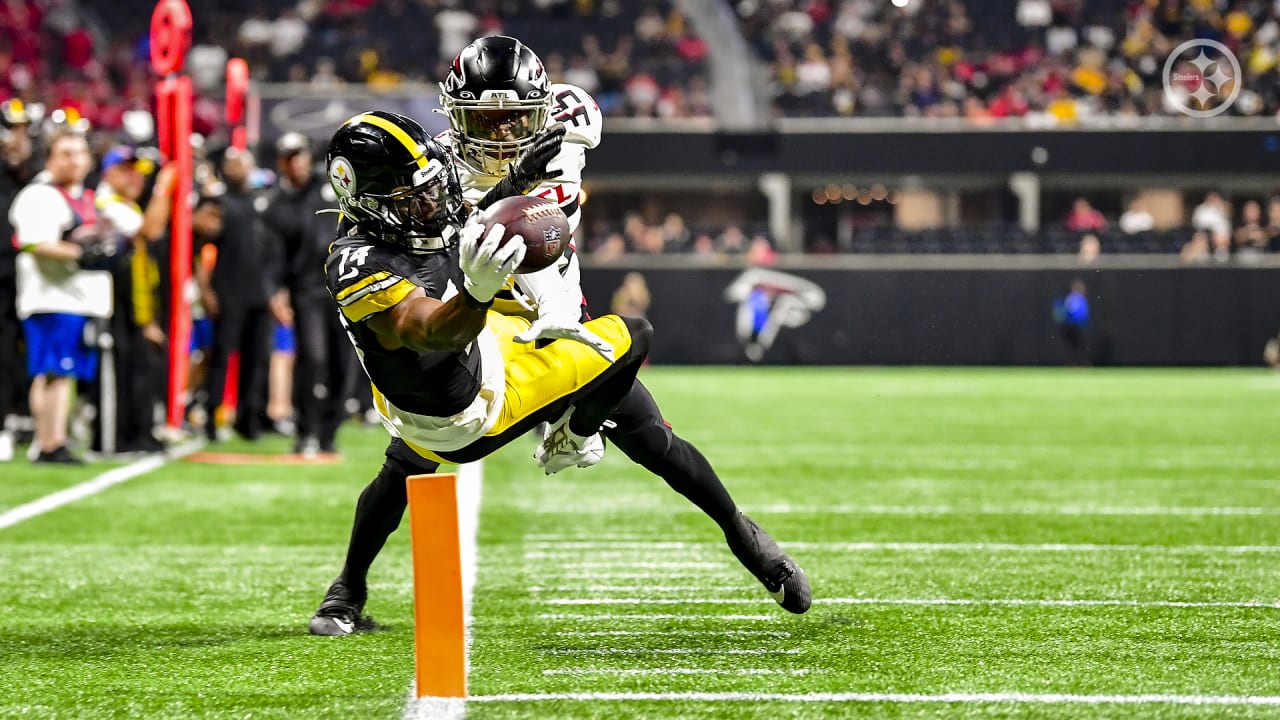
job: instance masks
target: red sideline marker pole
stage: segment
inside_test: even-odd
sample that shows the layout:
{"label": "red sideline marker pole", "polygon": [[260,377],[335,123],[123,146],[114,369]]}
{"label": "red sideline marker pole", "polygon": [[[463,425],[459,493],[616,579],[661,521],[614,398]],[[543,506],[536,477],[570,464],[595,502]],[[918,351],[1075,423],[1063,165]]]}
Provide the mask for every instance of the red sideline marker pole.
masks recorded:
{"label": "red sideline marker pole", "polygon": [[161,151],[175,163],[177,176],[173,196],[170,242],[171,246],[169,347],[168,351],[169,381],[167,397],[167,421],[172,428],[180,428],[184,409],[183,394],[186,386],[191,325],[190,308],[185,299],[185,289],[191,274],[192,249],[190,196],[192,189],[193,162],[190,142],[192,113],[192,86],[189,78],[180,76],[191,41],[192,20],[189,7],[184,0],[159,0],[153,13],[150,36],[152,66],[161,79],[156,83],[158,139]]}
{"label": "red sideline marker pole", "polygon": [[407,479],[415,601],[415,634],[416,692],[418,697],[466,698],[466,644],[457,496],[455,474],[413,475]]}

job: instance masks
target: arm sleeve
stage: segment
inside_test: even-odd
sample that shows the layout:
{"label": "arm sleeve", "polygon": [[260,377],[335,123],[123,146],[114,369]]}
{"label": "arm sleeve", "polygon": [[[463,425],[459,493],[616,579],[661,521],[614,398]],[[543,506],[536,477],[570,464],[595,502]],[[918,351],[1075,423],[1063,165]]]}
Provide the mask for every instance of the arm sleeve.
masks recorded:
{"label": "arm sleeve", "polygon": [[582,293],[577,281],[576,262],[572,258],[570,262],[576,272],[562,274],[562,270],[555,264],[538,271],[514,276],[517,286],[523,294],[534,301],[539,316],[558,314],[572,315],[575,319],[581,314]]}

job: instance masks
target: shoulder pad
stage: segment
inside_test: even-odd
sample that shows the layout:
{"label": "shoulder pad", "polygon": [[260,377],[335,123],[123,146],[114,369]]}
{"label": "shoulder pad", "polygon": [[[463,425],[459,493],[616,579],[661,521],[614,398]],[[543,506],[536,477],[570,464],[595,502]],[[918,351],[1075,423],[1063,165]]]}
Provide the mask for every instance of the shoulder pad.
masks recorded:
{"label": "shoulder pad", "polygon": [[412,292],[416,285],[409,279],[412,275],[412,265],[393,249],[360,236],[346,236],[338,239],[331,246],[325,266],[328,289],[345,317],[351,322],[358,322],[397,304]]}
{"label": "shoulder pad", "polygon": [[592,96],[584,90],[574,85],[559,83],[550,86],[554,102],[548,123],[562,122],[566,127],[565,142],[582,145],[588,148],[595,148],[601,141],[603,119],[598,105]]}

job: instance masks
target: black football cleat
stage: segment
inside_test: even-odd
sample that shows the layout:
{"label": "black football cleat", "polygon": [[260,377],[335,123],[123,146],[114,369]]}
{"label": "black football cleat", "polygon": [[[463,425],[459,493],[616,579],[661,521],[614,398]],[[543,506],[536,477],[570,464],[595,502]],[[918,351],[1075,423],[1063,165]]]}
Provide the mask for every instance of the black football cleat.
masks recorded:
{"label": "black football cleat", "polygon": [[340,578],[331,584],[322,603],[310,620],[309,629],[311,634],[321,636],[345,636],[357,632],[370,630],[375,627],[372,619],[361,614],[367,596],[365,592],[357,593]]}
{"label": "black football cleat", "polygon": [[743,565],[762,583],[773,598],[783,609],[796,614],[804,614],[811,606],[810,585],[804,572],[755,521],[740,512],[735,519],[733,531],[726,533],[726,539],[731,550]]}

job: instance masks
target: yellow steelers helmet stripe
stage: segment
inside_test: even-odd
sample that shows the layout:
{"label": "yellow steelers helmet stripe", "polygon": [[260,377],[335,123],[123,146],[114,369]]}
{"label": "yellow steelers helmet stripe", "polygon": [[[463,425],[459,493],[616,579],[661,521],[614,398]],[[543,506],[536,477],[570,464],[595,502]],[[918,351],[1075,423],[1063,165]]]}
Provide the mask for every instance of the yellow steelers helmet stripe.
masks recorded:
{"label": "yellow steelers helmet stripe", "polygon": [[414,141],[404,130],[388,120],[373,114],[365,113],[351,119],[348,124],[359,122],[364,122],[386,131],[403,144],[420,168],[426,167],[429,161],[419,144]]}
{"label": "yellow steelers helmet stripe", "polygon": [[335,299],[341,301],[345,299],[349,296],[379,281],[390,277],[390,273],[386,271],[382,271],[371,275],[361,280],[354,284],[343,289],[336,294]]}

